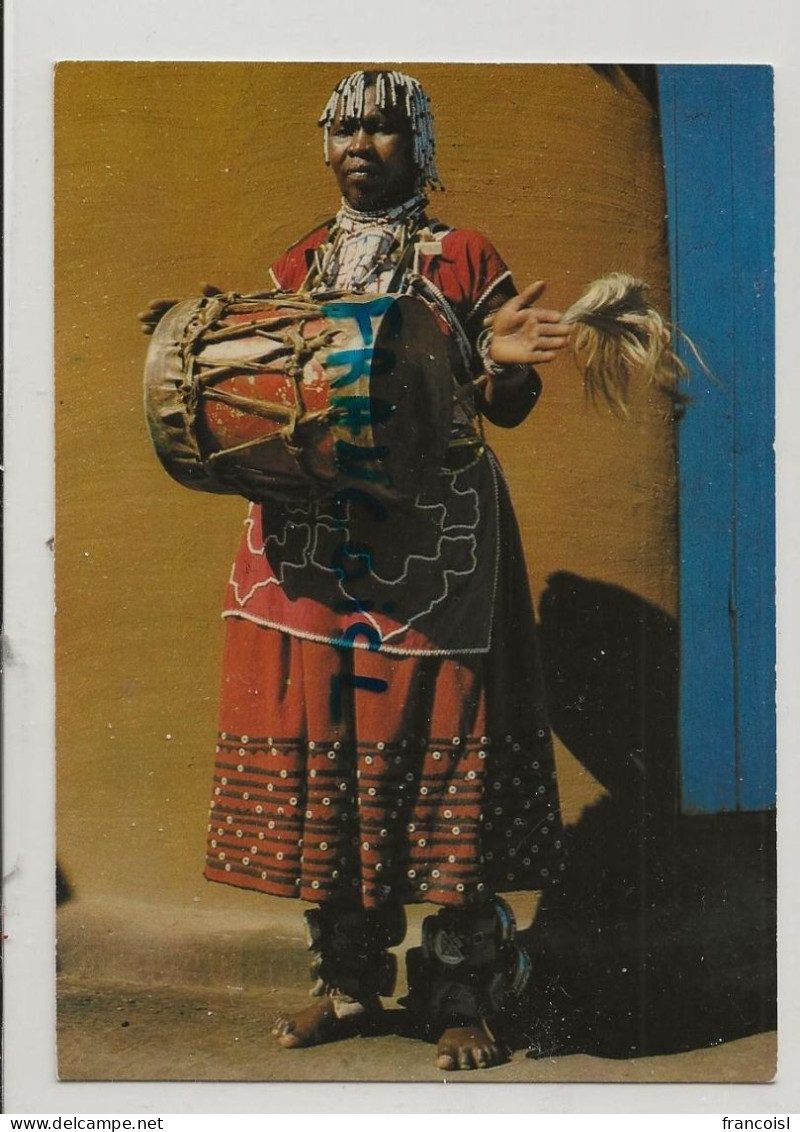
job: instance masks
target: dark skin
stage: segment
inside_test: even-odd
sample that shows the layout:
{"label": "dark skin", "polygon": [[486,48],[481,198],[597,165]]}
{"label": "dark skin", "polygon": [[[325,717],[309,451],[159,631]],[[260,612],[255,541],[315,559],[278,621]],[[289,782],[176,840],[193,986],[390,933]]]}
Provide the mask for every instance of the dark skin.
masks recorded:
{"label": "dark skin", "polygon": [[363,112],[360,118],[347,118],[337,115],[329,131],[328,160],[343,197],[351,207],[359,211],[372,211],[393,207],[413,197],[417,184],[417,172],[413,158],[413,142],[407,119],[398,114],[382,110],[376,106],[375,87],[369,87],[365,93]]}

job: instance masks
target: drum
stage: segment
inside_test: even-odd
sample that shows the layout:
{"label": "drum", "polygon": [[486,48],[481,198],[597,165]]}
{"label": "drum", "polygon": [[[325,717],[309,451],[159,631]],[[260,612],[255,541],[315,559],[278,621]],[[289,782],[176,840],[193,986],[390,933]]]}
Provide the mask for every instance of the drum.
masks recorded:
{"label": "drum", "polygon": [[448,444],[453,402],[453,382],[449,340],[441,321],[422,299],[397,295],[360,296],[337,294],[315,297],[275,293],[258,296],[223,295],[181,302],[167,312],[154,332],[145,367],[145,412],[155,450],[166,470],[181,484],[203,491],[240,494],[254,501],[293,501],[358,490],[388,502],[413,499],[428,474],[442,468]]}

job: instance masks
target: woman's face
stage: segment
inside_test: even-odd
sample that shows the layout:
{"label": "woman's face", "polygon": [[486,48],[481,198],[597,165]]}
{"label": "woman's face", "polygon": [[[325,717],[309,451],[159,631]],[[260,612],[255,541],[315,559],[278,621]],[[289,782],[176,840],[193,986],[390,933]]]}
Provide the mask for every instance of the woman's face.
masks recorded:
{"label": "woman's face", "polygon": [[406,118],[391,111],[380,110],[376,105],[375,86],[365,90],[363,113],[360,119],[347,119],[338,114],[330,127],[328,158],[344,199],[358,211],[369,211],[398,205],[413,195],[417,181],[417,171],[413,159],[413,144],[410,128]]}

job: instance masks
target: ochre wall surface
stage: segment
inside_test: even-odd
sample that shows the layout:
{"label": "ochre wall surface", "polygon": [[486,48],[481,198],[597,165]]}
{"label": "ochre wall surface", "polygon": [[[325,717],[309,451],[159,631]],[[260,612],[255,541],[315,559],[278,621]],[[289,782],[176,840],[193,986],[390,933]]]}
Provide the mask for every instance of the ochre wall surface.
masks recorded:
{"label": "ochre wall surface", "polygon": [[[246,506],[244,500],[192,493],[169,480],[152,453],[140,403],[145,342],[134,316],[152,297],[197,295],[202,280],[239,292],[266,288],[269,264],[285,247],[336,210],[338,199],[315,122],[332,86],[349,65],[80,63],[59,65],[56,77],[56,249],[58,854],[76,899],[158,905],[180,914],[193,905],[222,910],[261,899],[204,883],[201,876],[215,728],[222,632],[219,608]],[[433,198],[431,210],[450,223],[484,230],[508,260],[518,285],[546,278],[550,304],[564,308],[598,275],[622,268],[649,281],[656,301],[667,304],[663,189],[657,124],[649,103],[621,73],[613,82],[584,66],[408,65],[428,87],[437,119],[439,169],[448,191]],[[674,615],[676,598],[674,435],[657,397],[635,390],[628,420],[586,405],[577,371],[567,357],[543,370],[546,393],[523,427],[490,435],[511,482],[535,599],[554,570],[616,584]],[[563,747],[558,748],[560,784],[567,817],[575,817],[599,788]]]}

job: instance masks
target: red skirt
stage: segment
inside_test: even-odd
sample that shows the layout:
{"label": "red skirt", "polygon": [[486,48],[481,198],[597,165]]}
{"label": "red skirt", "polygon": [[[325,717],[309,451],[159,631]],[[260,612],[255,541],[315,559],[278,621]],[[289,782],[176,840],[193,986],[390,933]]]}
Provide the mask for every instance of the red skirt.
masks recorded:
{"label": "red skirt", "polygon": [[205,874],[208,879],[268,893],[321,903],[347,898],[370,908],[390,902],[460,905],[478,902],[497,892],[542,889],[557,882],[564,867],[556,778],[532,608],[519,538],[510,504],[504,499],[501,514],[503,553],[495,598],[491,649],[478,655],[401,657],[307,641],[235,616],[227,619],[222,700]]}

